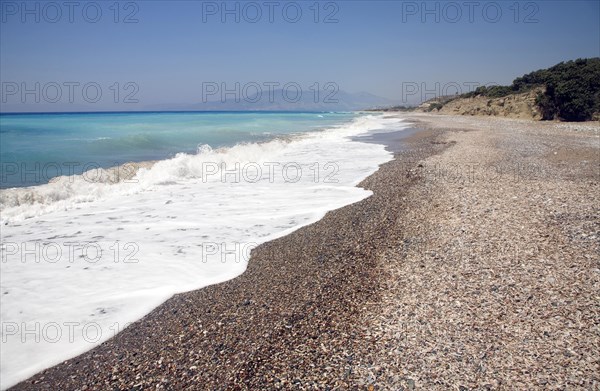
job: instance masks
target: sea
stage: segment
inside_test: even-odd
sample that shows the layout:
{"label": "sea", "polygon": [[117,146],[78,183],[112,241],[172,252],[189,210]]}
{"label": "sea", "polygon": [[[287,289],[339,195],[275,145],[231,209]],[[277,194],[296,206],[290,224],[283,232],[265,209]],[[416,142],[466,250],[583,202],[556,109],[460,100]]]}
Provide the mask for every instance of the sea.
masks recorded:
{"label": "sea", "polygon": [[140,112],[134,113],[90,113],[0,114],[0,297],[1,337],[0,388],[5,389],[46,368],[91,349],[110,338],[177,293],[194,290],[231,279],[245,271],[253,247],[285,235],[322,218],[329,211],[368,198],[372,193],[357,185],[394,156],[380,144],[360,141],[357,136],[402,130],[410,126],[399,118],[366,112]]}

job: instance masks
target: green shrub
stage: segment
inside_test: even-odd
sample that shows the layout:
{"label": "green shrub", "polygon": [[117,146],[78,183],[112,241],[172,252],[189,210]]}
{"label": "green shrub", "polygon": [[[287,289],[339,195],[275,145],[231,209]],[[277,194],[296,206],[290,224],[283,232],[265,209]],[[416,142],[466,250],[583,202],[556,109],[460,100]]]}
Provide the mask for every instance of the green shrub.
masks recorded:
{"label": "green shrub", "polygon": [[483,96],[491,98],[498,98],[517,93],[523,93],[541,86],[545,87],[545,91],[536,97],[536,102],[544,120],[560,119],[570,121],[579,121],[592,120],[594,114],[600,113],[600,58],[592,58],[588,59],[578,59],[574,61],[562,62],[550,68],[535,71],[515,79],[510,86],[479,87],[474,91],[461,95],[462,99],[478,96]]}

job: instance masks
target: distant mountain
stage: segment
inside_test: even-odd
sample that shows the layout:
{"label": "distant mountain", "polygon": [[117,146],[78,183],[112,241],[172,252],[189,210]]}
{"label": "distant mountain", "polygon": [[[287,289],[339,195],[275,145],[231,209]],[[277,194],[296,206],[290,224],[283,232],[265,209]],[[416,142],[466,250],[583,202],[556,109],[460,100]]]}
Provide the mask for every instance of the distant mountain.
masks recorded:
{"label": "distant mountain", "polygon": [[205,103],[187,104],[166,104],[147,106],[146,109],[151,110],[213,111],[350,111],[370,109],[392,105],[394,101],[365,92],[351,93],[339,90],[335,91],[302,91],[275,89],[271,94],[266,90],[261,94],[255,93],[245,97],[236,97],[232,94],[225,96],[221,100],[218,93]]}

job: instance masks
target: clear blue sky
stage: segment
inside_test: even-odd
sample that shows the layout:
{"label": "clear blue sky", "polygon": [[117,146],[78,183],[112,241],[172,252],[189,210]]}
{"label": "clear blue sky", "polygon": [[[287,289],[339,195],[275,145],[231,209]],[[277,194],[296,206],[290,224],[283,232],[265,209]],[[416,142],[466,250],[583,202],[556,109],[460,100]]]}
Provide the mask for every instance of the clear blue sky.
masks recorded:
{"label": "clear blue sky", "polygon": [[[59,111],[89,107],[81,98],[79,88],[86,83],[95,82],[102,88],[103,98],[90,109],[131,110],[159,104],[201,102],[202,82],[233,83],[296,82],[306,89],[315,83],[335,82],[341,90],[352,92],[364,91],[400,101],[404,85],[410,82],[434,90],[436,84],[457,83],[466,89],[469,82],[506,84],[522,74],[569,59],[600,56],[600,7],[598,1],[476,1],[472,2],[342,1],[298,1],[286,7],[286,1],[228,2],[229,15],[221,2],[148,0],[118,3],[118,15],[113,1],[81,2],[71,10],[62,2],[28,2],[25,11],[21,3],[2,0],[0,75],[4,89],[25,85],[56,83],[62,86],[62,97],[55,106]],[[122,99],[135,87],[125,88],[125,82],[134,82],[139,89],[134,96],[140,103],[123,105]],[[67,102],[65,82],[81,83],[74,90],[74,103]],[[5,95],[4,108],[22,105],[15,95]],[[109,87],[119,82],[118,103],[114,103],[114,92]],[[56,94],[50,86],[45,93],[52,99]],[[35,96],[26,96],[25,105],[30,104]],[[122,23],[131,14],[131,23]],[[298,7],[303,14],[296,18]]]}

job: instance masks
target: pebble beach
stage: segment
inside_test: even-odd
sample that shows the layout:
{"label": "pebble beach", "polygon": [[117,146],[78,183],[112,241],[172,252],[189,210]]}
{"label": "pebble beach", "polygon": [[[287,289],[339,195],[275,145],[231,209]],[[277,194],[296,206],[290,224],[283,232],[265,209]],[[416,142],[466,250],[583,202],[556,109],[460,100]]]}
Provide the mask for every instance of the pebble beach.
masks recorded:
{"label": "pebble beach", "polygon": [[600,156],[599,123],[537,122],[528,120],[407,113],[385,113],[407,119],[418,131],[382,140],[396,156],[358,186],[374,191],[370,198],[327,213],[323,219],[254,249],[246,272],[233,280],[175,296],[95,349],[46,370],[11,388],[17,390],[184,390],[267,389],[480,390],[547,389],[596,390],[600,387]]}

